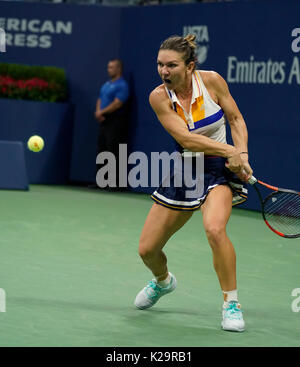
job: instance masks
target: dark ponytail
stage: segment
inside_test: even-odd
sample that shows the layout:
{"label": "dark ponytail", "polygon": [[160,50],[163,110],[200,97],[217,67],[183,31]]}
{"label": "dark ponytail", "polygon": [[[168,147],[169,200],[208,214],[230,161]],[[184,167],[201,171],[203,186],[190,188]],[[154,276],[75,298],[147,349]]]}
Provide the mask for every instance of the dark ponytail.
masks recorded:
{"label": "dark ponytail", "polygon": [[183,55],[183,59],[186,65],[193,61],[196,65],[197,61],[196,51],[197,45],[195,41],[196,37],[196,36],[192,34],[188,34],[188,35],[184,37],[176,36],[177,35],[173,36],[170,37],[164,41],[162,43],[159,50],[171,50],[176,51],[182,54]]}

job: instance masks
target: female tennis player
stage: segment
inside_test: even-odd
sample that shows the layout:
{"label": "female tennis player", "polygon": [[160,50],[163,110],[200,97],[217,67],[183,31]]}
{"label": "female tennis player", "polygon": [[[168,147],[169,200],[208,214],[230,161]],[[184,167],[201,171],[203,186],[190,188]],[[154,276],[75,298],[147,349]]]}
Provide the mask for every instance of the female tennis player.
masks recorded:
{"label": "female tennis player", "polygon": [[[149,97],[150,104],[160,122],[176,141],[182,158],[187,154],[192,155],[196,152],[204,152],[204,191],[201,197],[186,198],[187,187],[165,187],[161,185],[151,196],[154,202],[145,222],[141,235],[139,246],[139,255],[155,277],[137,295],[134,304],[140,309],[146,309],[154,305],[160,297],[173,291],[177,284],[175,276],[168,271],[166,254],[162,250],[169,238],[189,220],[195,210],[201,210],[207,238],[212,250],[214,268],[217,274],[224,299],[221,326],[224,330],[242,331],[246,328],[237,294],[236,267],[236,257],[234,248],[226,232],[226,226],[231,213],[232,206],[247,200],[247,191],[242,184],[252,176],[252,170],[248,162],[248,152],[247,148],[248,136],[246,125],[225,81],[218,73],[211,71],[196,70],[196,47],[194,34],[185,37],[173,36],[165,40],[160,47],[157,60],[158,71],[163,83],[153,90]],[[229,123],[234,145],[226,144],[225,115]],[[170,173],[170,178],[175,176],[174,168]]]}

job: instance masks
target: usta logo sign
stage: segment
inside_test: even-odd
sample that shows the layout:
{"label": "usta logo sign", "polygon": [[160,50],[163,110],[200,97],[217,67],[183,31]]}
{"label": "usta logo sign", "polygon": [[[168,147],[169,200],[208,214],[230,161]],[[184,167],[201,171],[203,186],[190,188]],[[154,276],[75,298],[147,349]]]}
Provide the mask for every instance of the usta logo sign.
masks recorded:
{"label": "usta logo sign", "polygon": [[199,64],[203,64],[206,60],[208,55],[209,44],[209,40],[208,27],[205,25],[189,25],[183,27],[183,37],[184,37],[188,34],[193,34],[196,36],[197,50],[197,56],[198,62]]}

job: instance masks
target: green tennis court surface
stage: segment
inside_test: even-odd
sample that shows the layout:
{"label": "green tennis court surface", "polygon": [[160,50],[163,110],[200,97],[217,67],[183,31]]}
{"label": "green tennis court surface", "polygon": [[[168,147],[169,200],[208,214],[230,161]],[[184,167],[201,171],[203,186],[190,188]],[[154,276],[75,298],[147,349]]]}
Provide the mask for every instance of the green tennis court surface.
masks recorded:
{"label": "green tennis court surface", "polygon": [[153,276],[143,265],[137,253],[138,241],[145,218],[152,203],[148,195],[129,193],[110,193],[82,188],[31,185],[29,192],[1,191],[0,238],[0,287],[6,292],[6,312],[0,312],[0,346],[166,346],[300,346],[300,312],[293,312],[291,305],[295,298],[291,294],[293,289],[300,288],[300,240],[285,240],[275,235],[264,224],[259,213],[234,208],[228,228],[229,234],[237,253],[239,299],[243,307],[247,330],[243,333],[232,333],[220,329],[222,296],[212,264],[211,252],[203,231],[201,213],[195,213],[191,220],[167,244],[166,251],[169,261],[169,269],[177,276],[178,286],[175,292],[163,298],[151,309],[144,311],[136,310],[133,304],[136,294]]}

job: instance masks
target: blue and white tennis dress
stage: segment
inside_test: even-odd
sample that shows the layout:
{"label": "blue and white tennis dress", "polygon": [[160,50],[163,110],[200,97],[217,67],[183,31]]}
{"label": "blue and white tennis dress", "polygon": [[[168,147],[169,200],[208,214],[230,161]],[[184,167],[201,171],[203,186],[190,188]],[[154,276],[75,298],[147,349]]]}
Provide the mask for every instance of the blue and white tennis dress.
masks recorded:
{"label": "blue and white tennis dress", "polygon": [[[232,205],[240,204],[247,199],[247,190],[244,186],[243,182],[237,178],[237,176],[225,167],[226,158],[215,156],[205,155],[204,160],[204,189],[200,197],[187,198],[186,191],[191,189],[191,187],[185,187],[184,183],[179,188],[174,185],[175,172],[173,167],[169,173],[170,184],[167,188],[161,183],[159,187],[150,197],[157,203],[172,209],[193,211],[199,209],[202,204],[205,200],[210,190],[218,185],[226,184],[231,187],[233,194],[233,200]],[[213,101],[208,92],[204,84],[199,71],[194,71],[192,78],[192,84],[193,90],[191,103],[191,107],[189,113],[183,109],[174,91],[166,89],[171,100],[175,111],[186,123],[189,129],[192,133],[201,134],[221,143],[226,143],[226,135],[225,118],[224,113],[220,106]],[[184,149],[177,143],[177,149],[181,156],[191,153]]]}

